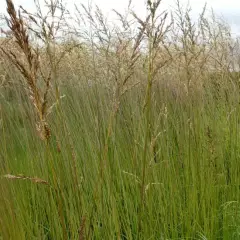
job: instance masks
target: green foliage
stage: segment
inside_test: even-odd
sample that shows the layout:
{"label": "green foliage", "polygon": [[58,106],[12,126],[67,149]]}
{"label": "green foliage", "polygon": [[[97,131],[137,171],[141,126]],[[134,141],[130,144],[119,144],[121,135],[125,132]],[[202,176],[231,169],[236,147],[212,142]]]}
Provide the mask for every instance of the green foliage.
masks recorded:
{"label": "green foliage", "polygon": [[[83,91],[70,87],[65,90],[66,98],[62,100],[60,113],[56,108],[51,117],[55,120],[51,126],[53,131],[50,143],[47,147],[36,137],[28,121],[21,122],[16,119],[24,116],[13,117],[13,112],[2,106],[1,175],[8,173],[15,175],[20,174],[27,176],[38,177],[49,182],[49,186],[18,179],[1,179],[0,212],[1,220],[0,231],[4,239],[77,239],[81,224],[85,218],[84,233],[89,239],[136,239],[138,235],[138,215],[141,202],[140,187],[142,153],[144,141],[144,119],[142,115],[142,105],[137,102],[145,100],[140,88],[125,96],[117,115],[112,136],[109,140],[108,151],[100,192],[96,192],[100,179],[100,165],[107,128],[108,115],[110,111],[106,92],[100,90],[96,92],[86,87]],[[142,214],[142,239],[155,239],[198,238],[203,235],[208,239],[237,239],[239,232],[239,151],[239,105],[236,100],[239,96],[229,94],[229,102],[226,106],[225,98],[213,99],[211,93],[206,92],[204,99],[195,99],[189,96],[186,101],[180,102],[173,98],[171,93],[154,85],[154,103],[152,117],[152,129],[155,139],[149,142],[149,148],[154,150],[147,153],[146,182],[144,193],[144,210]],[[14,112],[24,111],[17,105]]]}

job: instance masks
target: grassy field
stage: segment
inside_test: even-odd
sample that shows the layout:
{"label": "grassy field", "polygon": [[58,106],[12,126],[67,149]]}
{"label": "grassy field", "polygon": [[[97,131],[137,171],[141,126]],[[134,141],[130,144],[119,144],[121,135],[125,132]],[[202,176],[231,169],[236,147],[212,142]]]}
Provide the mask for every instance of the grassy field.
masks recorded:
{"label": "grassy field", "polygon": [[[99,9],[79,8],[86,20],[89,31],[78,35],[75,28],[75,38],[59,42],[51,24],[42,16],[32,16],[26,12],[19,15],[15,12],[12,2],[8,0],[8,25],[13,33],[12,38],[3,39],[1,46],[0,65],[0,200],[0,239],[77,239],[81,240],[88,239],[197,239],[202,240],[227,239],[240,239],[240,81],[237,55],[239,47],[238,40],[230,37],[230,31],[225,23],[215,17],[205,17],[205,8],[196,26],[191,21],[189,8],[182,11],[179,2],[173,22],[165,12],[158,18],[161,8],[160,1],[148,1],[149,17],[143,20],[133,13],[134,24],[123,29],[108,26]],[[51,1],[49,15],[60,15]],[[65,21],[64,8],[59,8],[62,15],[58,22]],[[27,18],[38,31],[23,23]],[[38,47],[34,42],[34,37],[43,42]],[[128,21],[122,14],[121,23]],[[61,6],[57,0],[55,6]]]}

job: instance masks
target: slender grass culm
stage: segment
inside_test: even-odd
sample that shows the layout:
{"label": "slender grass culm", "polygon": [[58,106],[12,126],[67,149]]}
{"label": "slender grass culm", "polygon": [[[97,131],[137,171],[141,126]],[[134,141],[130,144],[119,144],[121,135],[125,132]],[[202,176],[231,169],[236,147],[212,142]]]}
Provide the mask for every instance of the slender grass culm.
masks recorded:
{"label": "slender grass culm", "polygon": [[33,1],[37,12],[26,10],[24,5],[17,9],[14,0],[6,0],[7,11],[3,19],[0,42],[0,240],[11,239],[121,239],[125,240],[150,239],[240,239],[240,160],[239,124],[240,116],[240,85],[239,38],[232,36],[230,26],[205,6],[196,21],[192,19],[191,6],[186,6],[179,0],[171,10],[164,10],[164,0],[150,0],[146,2],[146,17],[136,14],[130,0],[124,13],[114,10],[114,21],[105,16],[98,6],[76,3],[75,8],[68,11],[68,7],[60,0]]}

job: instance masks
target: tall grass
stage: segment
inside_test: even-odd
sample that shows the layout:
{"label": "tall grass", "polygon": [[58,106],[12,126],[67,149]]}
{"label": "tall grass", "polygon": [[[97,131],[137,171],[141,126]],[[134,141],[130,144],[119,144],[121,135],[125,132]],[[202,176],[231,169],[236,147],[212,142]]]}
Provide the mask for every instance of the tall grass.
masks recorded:
{"label": "tall grass", "polygon": [[[121,22],[114,26],[110,25],[99,8],[94,9],[89,6],[76,6],[77,19],[72,26],[67,25],[67,12],[59,1],[49,1],[49,11],[41,11],[41,5],[36,1],[39,14],[32,14],[22,8],[18,14],[11,0],[7,0],[8,8],[7,22],[14,35],[2,40],[1,46],[0,85],[0,225],[0,239],[232,239],[240,239],[240,181],[239,102],[240,98],[238,40],[231,37],[228,25],[213,15],[206,17],[206,6],[195,24],[190,17],[190,8],[183,9],[178,1],[174,13],[161,12],[161,1],[148,1],[146,18],[142,19],[129,8],[127,14],[116,13]],[[66,28],[70,34],[59,40]],[[44,17],[43,12],[50,14]]]}

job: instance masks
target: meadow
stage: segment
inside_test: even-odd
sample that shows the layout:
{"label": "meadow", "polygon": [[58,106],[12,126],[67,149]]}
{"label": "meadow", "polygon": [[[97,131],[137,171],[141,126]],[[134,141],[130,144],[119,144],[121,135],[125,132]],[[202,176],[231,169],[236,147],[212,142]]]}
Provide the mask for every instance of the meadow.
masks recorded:
{"label": "meadow", "polygon": [[197,21],[191,20],[191,6],[182,6],[178,0],[172,12],[162,11],[161,0],[149,0],[146,6],[147,12],[145,19],[139,16],[127,5],[125,13],[115,12],[118,23],[109,22],[99,8],[88,5],[78,5],[73,20],[60,0],[48,1],[43,12],[41,1],[35,0],[37,13],[30,13],[22,7],[18,12],[12,0],[7,0],[7,14],[4,20],[9,30],[0,42],[0,240],[47,239],[120,239],[125,240],[146,239],[196,239],[200,240],[229,239],[240,239],[240,72],[240,48],[239,39],[231,35],[231,30],[228,24],[204,7]]}

